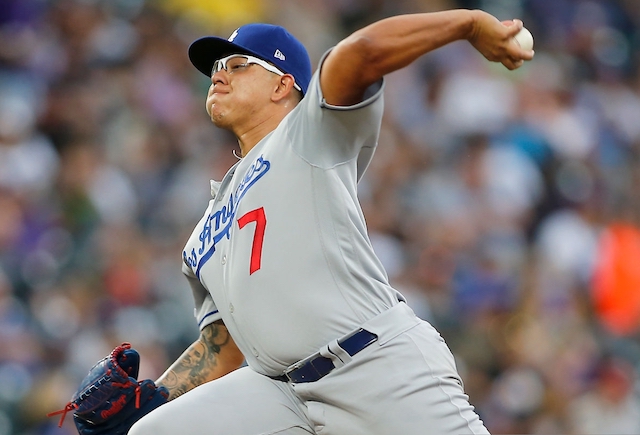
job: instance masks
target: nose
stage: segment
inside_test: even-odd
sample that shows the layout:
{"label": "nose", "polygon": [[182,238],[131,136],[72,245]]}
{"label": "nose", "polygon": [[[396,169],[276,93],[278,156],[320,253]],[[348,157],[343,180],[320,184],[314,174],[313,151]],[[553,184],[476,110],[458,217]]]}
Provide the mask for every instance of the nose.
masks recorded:
{"label": "nose", "polygon": [[224,77],[223,71],[226,71],[223,69],[220,70],[212,74],[211,79],[212,84],[220,83],[224,83],[225,78]]}

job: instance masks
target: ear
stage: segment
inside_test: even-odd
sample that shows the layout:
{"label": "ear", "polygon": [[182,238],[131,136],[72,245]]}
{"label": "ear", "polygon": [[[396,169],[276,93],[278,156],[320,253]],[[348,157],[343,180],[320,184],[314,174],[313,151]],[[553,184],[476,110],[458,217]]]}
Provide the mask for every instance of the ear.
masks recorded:
{"label": "ear", "polygon": [[280,76],[276,86],[272,94],[272,101],[277,102],[287,98],[292,94],[295,90],[294,86],[295,80],[292,75],[288,74],[284,74],[286,75]]}

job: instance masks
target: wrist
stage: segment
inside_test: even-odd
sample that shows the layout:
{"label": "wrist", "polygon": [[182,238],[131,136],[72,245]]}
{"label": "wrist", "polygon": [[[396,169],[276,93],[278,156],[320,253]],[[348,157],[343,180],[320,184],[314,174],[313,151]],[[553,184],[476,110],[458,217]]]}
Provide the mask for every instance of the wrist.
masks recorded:
{"label": "wrist", "polygon": [[464,33],[464,39],[471,41],[476,39],[480,32],[481,24],[480,24],[482,16],[484,13],[483,11],[476,9],[474,10],[465,10],[466,14],[466,20],[463,25]]}

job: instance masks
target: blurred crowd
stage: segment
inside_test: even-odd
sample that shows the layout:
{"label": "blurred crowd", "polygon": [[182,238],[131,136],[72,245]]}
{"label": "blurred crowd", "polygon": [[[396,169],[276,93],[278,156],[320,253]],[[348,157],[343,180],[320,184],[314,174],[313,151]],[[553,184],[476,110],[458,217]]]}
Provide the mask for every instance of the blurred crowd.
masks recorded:
{"label": "blurred crowd", "polygon": [[209,81],[192,67],[185,53],[190,42],[205,34],[227,35],[246,22],[263,21],[284,25],[308,47],[314,66],[324,51],[357,28],[390,15],[461,7],[484,9],[502,20],[520,17],[535,36],[536,59],[514,72],[485,60],[465,42],[455,42],[386,77],[386,109],[378,152],[359,189],[373,244],[392,280],[418,314],[436,325],[453,350],[471,402],[493,434],[640,434],[640,188],[640,9],[636,0],[6,0],[0,1],[0,435],[64,435],[76,433],[70,417],[59,430],[58,419],[44,416],[64,406],[90,367],[124,340],[142,353],[141,377],[155,379],[198,335],[191,294],[180,270],[182,247],[209,200],[209,179],[220,179],[235,161],[236,139],[212,126],[203,107]]}

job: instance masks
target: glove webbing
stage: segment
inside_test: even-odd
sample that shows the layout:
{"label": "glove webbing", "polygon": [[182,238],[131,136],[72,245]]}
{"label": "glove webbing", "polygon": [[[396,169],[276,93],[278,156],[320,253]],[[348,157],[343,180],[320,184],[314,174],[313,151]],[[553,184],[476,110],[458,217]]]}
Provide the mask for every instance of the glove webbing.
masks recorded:
{"label": "glove webbing", "polygon": [[[66,406],[63,409],[46,414],[48,418],[49,417],[56,415],[62,414],[61,418],[59,422],[58,427],[62,427],[65,418],[68,412],[76,410],[79,406],[73,402],[68,402]],[[140,403],[141,389],[139,383],[135,391],[135,403],[136,409],[140,409]],[[121,386],[126,387],[131,384],[126,383],[124,384],[114,383],[115,386]]]}
{"label": "glove webbing", "polygon": [[[116,358],[125,350],[131,348],[130,343],[124,343],[121,345],[116,347],[108,357],[113,361],[115,368],[122,377],[128,377],[128,375],[120,366]],[[62,414],[58,427],[62,427],[65,418],[68,412],[73,411],[79,408],[79,405],[75,402],[81,399],[80,397],[75,400],[68,402],[63,409],[46,414],[48,418],[55,415]],[[141,389],[140,385],[141,381],[138,380],[135,392],[135,405],[136,409],[140,409]],[[114,386],[126,388],[134,384],[129,380],[124,383],[113,383]],[[107,370],[107,375],[111,375],[111,370]]]}

